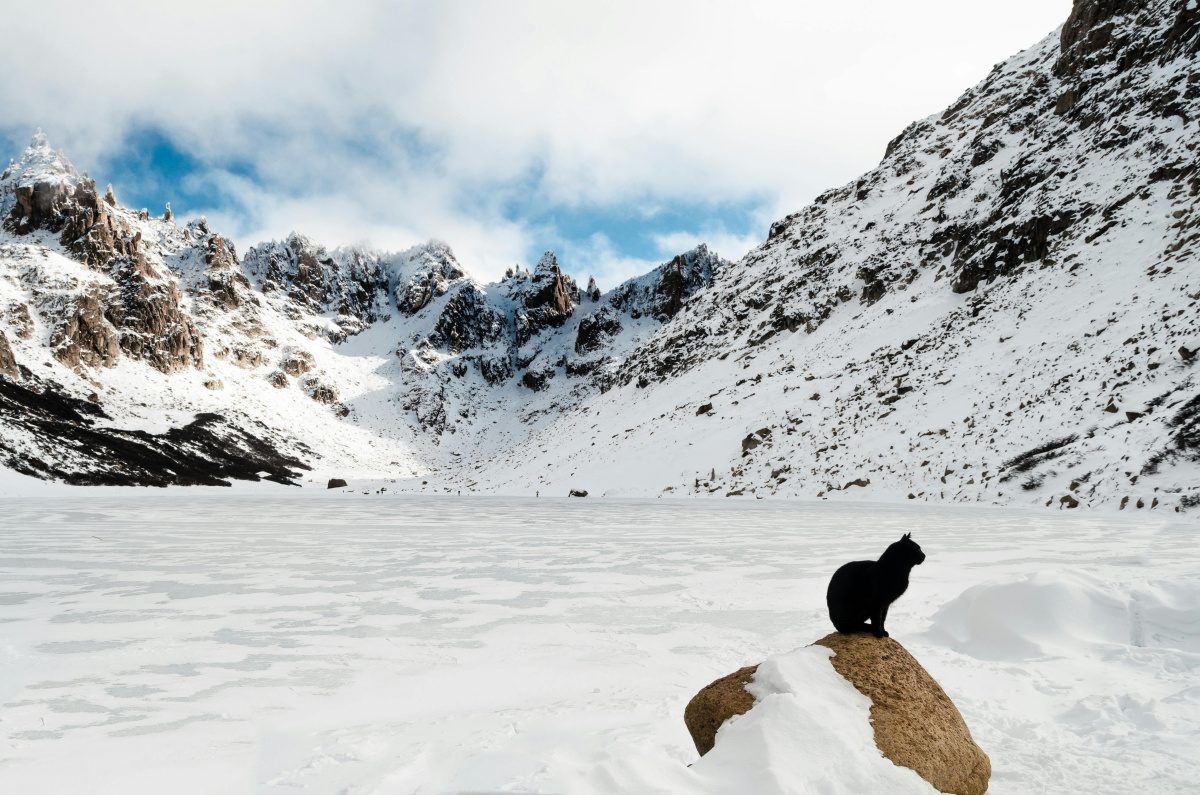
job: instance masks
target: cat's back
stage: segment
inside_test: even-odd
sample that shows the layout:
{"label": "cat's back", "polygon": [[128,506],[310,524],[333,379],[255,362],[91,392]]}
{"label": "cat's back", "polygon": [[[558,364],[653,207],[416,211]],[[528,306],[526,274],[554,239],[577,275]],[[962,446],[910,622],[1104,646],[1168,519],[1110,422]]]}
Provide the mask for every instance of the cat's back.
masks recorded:
{"label": "cat's back", "polygon": [[831,578],[827,591],[827,596],[832,597],[850,591],[856,590],[861,587],[868,587],[876,561],[870,560],[848,562],[838,568]]}

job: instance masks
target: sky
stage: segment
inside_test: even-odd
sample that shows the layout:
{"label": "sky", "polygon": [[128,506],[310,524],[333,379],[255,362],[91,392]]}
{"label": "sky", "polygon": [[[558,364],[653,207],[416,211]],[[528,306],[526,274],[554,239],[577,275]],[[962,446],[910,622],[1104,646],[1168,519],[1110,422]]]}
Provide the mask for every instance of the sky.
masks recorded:
{"label": "sky", "polygon": [[448,242],[468,272],[488,281],[515,263],[531,266],[544,250],[554,249],[564,270],[608,288],[702,242],[733,260],[764,239],[770,223],[878,164],[887,143],[913,121],[942,110],[1001,61],[1056,30],[1070,12],[1070,0],[1013,0],[975,5],[961,0],[728,2],[542,2],[313,2],[306,0],[81,3],[41,0],[0,8],[6,34],[0,53],[0,152],[16,158],[36,127],[101,184],[111,182],[121,203],[160,212],[167,201],[184,220],[202,214],[240,248],[299,231],[329,246],[361,244],[395,251],[434,238]]}

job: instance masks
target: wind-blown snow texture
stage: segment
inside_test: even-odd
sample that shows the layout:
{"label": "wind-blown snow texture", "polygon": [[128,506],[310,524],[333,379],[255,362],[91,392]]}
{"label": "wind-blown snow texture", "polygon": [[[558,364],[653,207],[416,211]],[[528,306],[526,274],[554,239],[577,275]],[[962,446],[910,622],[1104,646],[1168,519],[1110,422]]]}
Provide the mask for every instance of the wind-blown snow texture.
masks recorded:
{"label": "wind-blown snow texture", "polygon": [[[993,763],[993,795],[1192,793],[1200,773],[1200,585],[1194,527],[1190,521],[1147,522],[1144,514],[1061,514],[1012,507],[835,505],[808,501],[585,500],[268,491],[176,492],[87,491],[37,484],[52,499],[8,499],[0,523],[0,596],[5,624],[0,650],[0,791],[19,793],[400,793],[539,792],[571,795],[932,792],[916,775],[888,764],[873,746],[866,701],[823,660],[827,650],[801,648],[830,631],[822,597],[830,572],[912,531],[929,557],[889,615],[889,630],[944,687]],[[683,721],[684,706],[698,690],[721,675],[769,659],[756,683],[757,707],[721,728],[715,749],[699,761]]]}
{"label": "wind-blown snow texture", "polygon": [[[0,373],[26,367],[81,400],[93,395],[116,428],[180,428],[202,413],[269,447],[267,461],[294,457],[322,476],[395,478],[397,489],[655,495],[699,494],[1029,503],[1058,508],[1186,511],[1200,504],[1200,336],[1196,146],[1200,139],[1200,13],[1194,0],[1080,0],[1063,29],[1000,65],[944,113],[916,122],[893,141],[879,167],[772,226],[769,239],[735,265],[700,248],[605,294],[579,288],[551,255],[491,286],[468,278],[446,245],[434,242],[396,255],[351,248],[329,251],[301,236],[256,247],[242,258],[201,219],[184,226],[121,209],[39,138],[0,182],[5,231],[0,242]],[[110,470],[115,466],[76,446],[28,431],[26,420],[3,411],[3,455],[8,467],[43,476]]]}

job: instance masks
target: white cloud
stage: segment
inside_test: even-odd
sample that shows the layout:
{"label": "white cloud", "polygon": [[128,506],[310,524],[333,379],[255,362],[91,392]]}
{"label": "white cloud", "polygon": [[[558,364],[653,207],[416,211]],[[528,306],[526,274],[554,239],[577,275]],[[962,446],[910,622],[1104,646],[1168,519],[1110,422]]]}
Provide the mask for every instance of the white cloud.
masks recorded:
{"label": "white cloud", "polygon": [[[334,245],[370,236],[378,246],[436,236],[450,241],[466,265],[487,278],[542,247],[546,230],[504,211],[514,192],[533,192],[539,206],[613,206],[646,200],[743,202],[752,197],[771,197],[775,215],[796,210],[825,188],[847,181],[877,162],[887,142],[913,119],[940,110],[999,61],[1050,32],[1070,11],[1070,0],[1012,0],[1004,4],[965,4],[958,0],[736,3],[678,2],[339,3],[212,0],[198,6],[156,2],[112,4],[45,0],[8,7],[1,15],[7,35],[0,53],[0,106],[9,129],[43,126],[83,169],[122,148],[131,129],[160,127],[196,157],[213,164],[248,163],[254,179],[214,173],[253,213],[235,219],[227,207],[214,210],[241,243],[299,228]],[[595,242],[582,242],[579,255],[618,274],[637,261]],[[733,257],[746,243],[728,233],[716,250]],[[659,245],[691,238],[695,230],[664,230]]]}

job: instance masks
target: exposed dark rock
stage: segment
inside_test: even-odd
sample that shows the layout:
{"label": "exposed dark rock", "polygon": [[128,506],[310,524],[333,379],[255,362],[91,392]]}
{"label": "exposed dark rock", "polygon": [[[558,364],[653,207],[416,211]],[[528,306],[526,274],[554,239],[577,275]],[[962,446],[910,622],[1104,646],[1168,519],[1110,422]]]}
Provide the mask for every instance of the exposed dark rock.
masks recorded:
{"label": "exposed dark rock", "polygon": [[203,249],[206,266],[205,274],[207,290],[206,298],[225,311],[233,311],[251,300],[250,295],[251,286],[249,281],[241,270],[234,245],[220,235],[208,233],[207,224],[203,218],[200,221],[201,245]]}
{"label": "exposed dark rock", "polygon": [[710,403],[703,404],[697,409],[696,414],[697,416],[707,414],[713,410],[713,405],[710,401]]}
{"label": "exposed dark rock", "polygon": [[308,351],[298,348],[288,348],[282,362],[282,369],[287,375],[298,377],[316,368],[314,357]]}
{"label": "exposed dark rock", "polygon": [[1069,446],[1078,440],[1077,434],[1047,442],[1007,460],[1001,465],[1001,482],[1007,482],[1018,474],[1027,472],[1062,455]]}
{"label": "exposed dark rock", "polygon": [[82,363],[92,367],[114,367],[120,355],[120,339],[116,330],[105,316],[104,306],[95,295],[84,295],[74,300],[51,335],[50,343],[54,358],[70,368]]}
{"label": "exposed dark rock", "polygon": [[262,352],[254,348],[237,347],[230,349],[225,349],[213,355],[218,359],[227,360],[232,364],[243,369],[254,369],[263,364],[264,358]]}
{"label": "exposed dark rock", "polygon": [[537,371],[531,370],[525,372],[522,377],[521,381],[522,385],[536,392],[544,390],[547,386],[549,381],[555,377],[555,370],[552,368],[546,368]]}
{"label": "exposed dark rock", "polygon": [[505,317],[491,305],[486,296],[474,283],[463,281],[446,303],[438,317],[429,340],[436,348],[455,354],[469,350],[483,348],[503,343],[507,340],[509,328]]}
{"label": "exposed dark rock", "polygon": [[573,280],[562,273],[553,252],[547,251],[539,261],[531,277],[518,284],[514,283],[512,294],[518,305],[516,312],[516,344],[518,348],[523,346],[532,338],[548,328],[559,328],[572,315],[579,298],[579,291]]}
{"label": "exposed dark rock", "polygon": [[128,273],[122,287],[120,300],[109,305],[104,313],[120,331],[120,349],[133,359],[146,361],[161,372],[170,373],[190,367],[200,369],[203,365],[203,342],[194,322],[181,306],[181,297],[176,281],[152,278],[137,272]]}
{"label": "exposed dark rock", "polygon": [[300,235],[293,234],[281,243],[273,243],[256,246],[247,251],[243,263],[247,272],[260,281],[264,295],[283,295],[306,313],[314,314],[335,313],[338,330],[331,333],[331,341],[338,342],[361,331],[371,324],[379,320],[386,306],[388,281],[378,255],[355,248],[339,250],[331,254],[322,246]]}
{"label": "exposed dark rock", "polygon": [[17,338],[24,340],[31,339],[35,326],[27,305],[23,303],[14,303],[9,306],[7,319],[11,328],[15,329],[14,333]]}
{"label": "exposed dark rock", "polygon": [[569,493],[569,497],[588,497],[588,491],[582,490],[571,489]]}
{"label": "exposed dark rock", "polygon": [[684,711],[684,720],[698,753],[702,756],[714,748],[717,731],[730,717],[748,712],[755,705],[755,698],[745,690],[745,685],[751,683],[758,665],[745,667],[706,686],[690,700]]}
{"label": "exposed dark rock", "polygon": [[342,488],[347,487],[347,482],[343,479],[336,478],[332,478],[328,480],[327,489]]}
{"label": "exposed dark rock", "polygon": [[565,365],[565,372],[568,377],[578,377],[591,375],[599,370],[602,366],[606,365],[608,360],[603,359],[573,359],[568,361]]}
{"label": "exposed dark rock", "polygon": [[445,294],[451,287],[453,283],[464,278],[465,274],[448,246],[439,242],[408,251],[409,262],[415,264],[416,272],[405,285],[398,284],[396,288],[396,304],[403,311],[410,315],[415,314],[425,307],[435,298]]}
{"label": "exposed dark rock", "polygon": [[625,282],[614,290],[609,300],[612,306],[621,311],[629,312],[635,319],[644,315],[665,321],[675,316],[683,307],[689,298],[699,290],[710,285],[725,263],[703,244],[690,251],[679,255],[644,276]]}
{"label": "exposed dark rock", "polygon": [[[269,442],[213,413],[197,414],[191,424],[159,434],[97,426],[96,420],[109,418],[98,405],[63,393],[53,384],[27,376],[22,384],[0,378],[0,463],[22,474],[78,485],[164,486],[171,485],[229,486],[229,479],[256,481],[264,479],[291,485],[302,469],[309,469],[303,462],[282,453]],[[13,441],[18,434],[35,445],[36,455]]]}
{"label": "exposed dark rock", "polygon": [[578,324],[574,349],[579,354],[584,355],[604,348],[611,339],[620,333],[622,327],[616,312],[609,306],[603,306],[593,314],[583,317]]}
{"label": "exposed dark rock", "polygon": [[318,380],[310,378],[305,384],[305,390],[311,399],[319,403],[327,405],[332,405],[338,402],[339,398],[337,391],[332,387]]}

